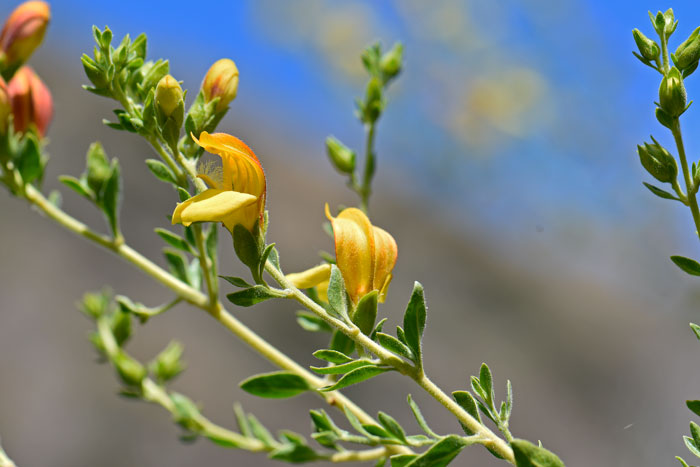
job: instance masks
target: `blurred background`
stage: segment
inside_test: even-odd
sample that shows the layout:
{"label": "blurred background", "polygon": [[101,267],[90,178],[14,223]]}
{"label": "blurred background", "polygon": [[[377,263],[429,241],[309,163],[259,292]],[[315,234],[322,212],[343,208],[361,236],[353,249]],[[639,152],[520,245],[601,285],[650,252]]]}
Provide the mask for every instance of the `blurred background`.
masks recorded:
{"label": "blurred background", "polygon": [[[700,257],[688,208],[650,195],[640,181],[654,182],[642,170],[634,148],[651,133],[671,149],[673,139],[652,117],[660,75],[633,58],[632,27],[653,35],[646,11],[673,7],[680,22],[672,49],[700,24],[697,2],[489,0],[298,1],[162,2],[61,0],[52,4],[53,18],[44,44],[30,62],[50,87],[56,102],[45,191],[59,187],[58,174],[80,175],[89,142],[101,140],[110,156],[119,156],[124,176],[123,228],[128,243],[162,264],[161,242],[151,229],[166,225],[177,195],[145,171],[143,160],[154,156],[140,138],[102,126],[116,104],[85,92],[80,55],[93,49],[90,25],[109,25],[117,37],[148,33],[150,58],[171,58],[171,72],[194,97],[205,71],[218,57],[234,58],[241,72],[239,94],[221,128],[246,140],[262,160],[269,182],[270,240],[277,242],[285,271],[292,272],[316,264],[318,250],[332,248],[321,228],[323,203],[352,205],[357,200],[325,159],[324,138],[331,133],[358,150],[364,146],[364,131],[353,115],[353,99],[363,93],[365,79],[358,54],[376,39],[388,47],[399,39],[405,44],[405,71],[389,92],[389,104],[377,127],[378,169],[371,209],[373,222],[394,234],[401,252],[388,300],[381,312],[398,325],[415,279],[425,285],[430,312],[425,336],[427,367],[432,379],[447,391],[463,389],[484,360],[496,374],[497,396],[504,397],[506,377],[513,381],[515,399],[512,429],[516,436],[543,443],[571,466],[673,466],[675,454],[690,458],[681,440],[692,417],[684,400],[700,398],[699,345],[687,323],[700,320],[700,283],[681,272],[667,259],[671,254]],[[264,456],[223,449],[201,440],[189,446],[178,441],[179,430],[161,408],[119,398],[113,370],[96,362],[96,354],[86,337],[92,326],[74,307],[83,292],[109,284],[116,292],[153,306],[171,298],[165,290],[115,257],[66,232],[5,193],[0,198],[0,431],[3,446],[19,466],[274,466]],[[311,395],[288,400],[259,400],[237,389],[242,378],[273,368],[203,313],[181,305],[138,329],[129,351],[147,361],[174,337],[184,343],[189,368],[173,386],[203,404],[204,413],[220,424],[234,426],[231,404],[238,400],[273,430],[288,428],[309,434],[308,410],[322,405]],[[389,374],[346,391],[368,411],[386,410],[413,432],[418,432],[404,398],[412,392],[436,432],[459,432],[459,426],[445,410],[399,376]],[[306,333],[294,324],[294,304],[269,302],[251,309],[233,309],[236,316],[304,364],[315,364],[309,353],[325,345],[325,336]],[[105,225],[98,212],[63,188],[65,209],[99,229]],[[693,106],[683,121],[690,159],[700,150],[700,115]],[[452,465],[501,466],[484,449],[467,448]],[[222,234],[222,274],[243,274]],[[699,94],[697,75],[685,82],[691,99]],[[18,1],[1,4],[0,18],[6,17]]]}

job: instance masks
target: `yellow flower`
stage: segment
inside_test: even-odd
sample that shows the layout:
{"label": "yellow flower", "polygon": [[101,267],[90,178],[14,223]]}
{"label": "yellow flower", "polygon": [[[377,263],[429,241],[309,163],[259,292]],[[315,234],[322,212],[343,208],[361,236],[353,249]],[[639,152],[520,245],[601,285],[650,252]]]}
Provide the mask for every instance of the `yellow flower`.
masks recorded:
{"label": "yellow flower", "polygon": [[238,138],[224,133],[210,134],[202,131],[199,139],[192,137],[202,148],[221,157],[222,163],[221,168],[208,169],[198,175],[209,186],[207,190],[177,205],[172,217],[172,224],[181,223],[186,226],[194,222],[222,222],[229,231],[233,231],[235,225],[240,224],[252,232],[256,222],[262,222],[264,212],[266,192],[266,181],[264,172],[259,161],[251,149]]}
{"label": "yellow flower", "polygon": [[[334,234],[337,265],[343,277],[348,295],[355,304],[366,294],[376,289],[379,293],[379,302],[384,301],[398,255],[396,242],[391,235],[379,227],[373,226],[368,218],[361,210],[354,208],[346,208],[335,218],[331,216],[328,205],[325,206],[326,215],[332,224]],[[325,292],[330,274],[330,265],[321,265],[303,272],[288,275],[287,278],[295,287],[306,288],[317,286]]]}

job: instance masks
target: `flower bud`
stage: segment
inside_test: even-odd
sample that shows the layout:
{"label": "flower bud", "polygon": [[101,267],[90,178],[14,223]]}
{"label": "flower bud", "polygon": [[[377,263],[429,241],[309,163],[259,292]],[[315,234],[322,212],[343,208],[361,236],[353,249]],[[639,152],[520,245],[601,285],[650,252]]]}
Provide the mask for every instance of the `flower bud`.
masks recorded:
{"label": "flower bud", "polygon": [[652,137],[653,144],[646,143],[642,146],[638,145],[637,149],[641,164],[654,178],[663,183],[671,183],[676,179],[678,171],[675,158]]}
{"label": "flower bud", "polygon": [[678,24],[678,23],[675,19],[673,10],[670,8],[665,12],[658,11],[655,17],[649,12],[650,19],[651,19],[655,29],[660,36],[663,35],[668,39],[675,30]]}
{"label": "flower bud", "polygon": [[16,8],[7,19],[0,34],[0,64],[8,68],[17,67],[25,62],[42,41],[50,18],[50,9],[48,4],[42,1],[27,1]]}
{"label": "flower bud", "polygon": [[41,137],[45,136],[53,114],[53,102],[49,90],[41,80],[29,66],[22,66],[8,83],[8,90],[12,106],[12,111],[14,119],[14,129],[18,132],[26,132],[31,126],[35,127]]}
{"label": "flower bud", "polygon": [[0,135],[5,134],[7,131],[9,116],[12,110],[11,107],[11,103],[7,85],[3,78],[0,76]]}
{"label": "flower bud", "polygon": [[656,42],[648,38],[637,29],[633,29],[633,37],[637,45],[639,51],[642,57],[649,61],[653,61],[659,58],[660,52],[660,48]]}
{"label": "flower bud", "polygon": [[147,373],[146,369],[142,364],[131,357],[120,349],[112,358],[113,363],[119,375],[124,383],[131,386],[140,386]]}
{"label": "flower bud", "polygon": [[342,173],[350,174],[354,172],[356,155],[355,152],[350,149],[334,137],[331,136],[326,139],[326,147],[329,158],[336,169]]}
{"label": "flower bud", "polygon": [[172,379],[184,370],[183,366],[180,359],[183,351],[182,345],[177,342],[172,341],[156,358],[150,365],[151,370],[158,380],[162,382],[168,381]]}
{"label": "flower bud", "polygon": [[383,108],[382,88],[382,84],[379,78],[373,77],[368,83],[366,90],[365,101],[362,108],[362,115],[364,123],[371,123],[376,121],[379,117]]}
{"label": "flower bud", "polygon": [[700,39],[698,35],[700,31],[700,26],[693,31],[693,33],[681,44],[680,44],[673,55],[675,65],[681,70],[685,70],[689,68],[700,60]]}
{"label": "flower bud", "polygon": [[155,101],[156,105],[164,117],[169,117],[174,114],[178,107],[183,101],[183,92],[181,87],[177,80],[170,75],[166,75],[157,83],[155,94]]}
{"label": "flower bud", "polygon": [[674,66],[662,80],[659,91],[659,100],[660,106],[670,117],[679,117],[686,109],[686,105],[687,97],[680,71]]}
{"label": "flower bud", "polygon": [[239,72],[234,62],[229,59],[220,59],[211,66],[204,78],[201,88],[204,98],[207,103],[218,97],[220,99],[215,110],[217,113],[225,110],[236,97],[239,80]]}
{"label": "flower bud", "polygon": [[402,66],[403,45],[400,43],[396,43],[393,48],[382,56],[379,62],[379,67],[384,77],[384,81],[388,81],[396,76],[400,73]]}

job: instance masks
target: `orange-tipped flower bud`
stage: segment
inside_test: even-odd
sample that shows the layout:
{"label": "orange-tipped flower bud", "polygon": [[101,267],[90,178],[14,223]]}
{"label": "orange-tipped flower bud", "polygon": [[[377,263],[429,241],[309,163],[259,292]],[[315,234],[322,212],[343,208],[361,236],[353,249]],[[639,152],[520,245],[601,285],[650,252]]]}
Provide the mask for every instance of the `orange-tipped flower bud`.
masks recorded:
{"label": "orange-tipped flower bud", "polygon": [[0,76],[0,134],[5,134],[7,130],[8,122],[8,118],[12,111],[11,106],[10,98],[6,82]]}
{"label": "orange-tipped flower bud", "polygon": [[201,87],[204,97],[206,103],[218,97],[220,99],[216,107],[216,112],[220,112],[226,109],[232,100],[236,98],[239,79],[239,72],[234,62],[229,59],[220,59],[211,66],[204,79]]}
{"label": "orange-tipped flower bud", "polygon": [[53,114],[53,104],[52,97],[47,87],[30,67],[22,66],[8,83],[8,88],[14,120],[14,129],[18,132],[26,132],[31,125],[35,126],[40,136],[45,136]]}
{"label": "orange-tipped flower bud", "polygon": [[48,3],[41,1],[27,1],[16,8],[7,19],[0,34],[0,63],[9,68],[14,66],[18,66],[25,62],[42,41],[50,18],[50,9]]}

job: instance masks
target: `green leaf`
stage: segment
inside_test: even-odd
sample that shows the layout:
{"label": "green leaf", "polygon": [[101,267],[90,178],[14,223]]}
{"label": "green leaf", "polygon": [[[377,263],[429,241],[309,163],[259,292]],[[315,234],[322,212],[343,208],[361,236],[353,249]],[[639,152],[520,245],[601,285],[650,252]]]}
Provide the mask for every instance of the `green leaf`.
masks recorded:
{"label": "green leaf", "polygon": [[260,440],[266,447],[271,447],[277,444],[275,440],[268,430],[262,425],[254,415],[250,414],[248,416],[248,422],[251,429],[252,433],[256,439]]}
{"label": "green leaf", "polygon": [[251,284],[250,284],[243,279],[239,277],[229,276],[218,276],[221,278],[225,280],[231,284],[237,287],[244,288],[246,288],[255,287]]}
{"label": "green leaf", "polygon": [[176,234],[172,232],[162,228],[154,229],[155,233],[163,239],[167,243],[171,246],[177,249],[194,254],[195,253],[192,248],[183,238]]}
{"label": "green leaf", "polygon": [[305,444],[288,443],[271,452],[269,456],[270,459],[285,461],[291,463],[304,463],[316,460],[322,458],[311,448]]}
{"label": "green leaf", "polygon": [[313,356],[321,360],[336,364],[342,364],[347,363],[353,361],[352,358],[342,353],[335,350],[327,349],[323,349],[317,351],[313,353]]}
{"label": "green leaf", "polygon": [[310,410],[310,415],[313,423],[316,430],[320,432],[327,431],[335,431],[337,428],[332,421],[325,411],[322,410],[318,411],[314,410]]}
{"label": "green leaf", "polygon": [[112,170],[111,174],[104,187],[102,197],[102,208],[107,218],[114,236],[119,235],[118,220],[118,211],[121,194],[121,184],[120,169],[118,161],[119,160],[113,159]]}
{"label": "green leaf", "polygon": [[259,397],[270,398],[283,398],[292,397],[302,393],[313,389],[304,378],[298,375],[288,372],[281,371],[255,375],[240,383],[240,387],[247,392]]}
{"label": "green leaf", "polygon": [[670,258],[678,267],[689,275],[700,276],[700,263],[692,259],[681,256],[671,256]]}
{"label": "green leaf", "polygon": [[17,163],[17,167],[24,182],[28,184],[42,177],[43,168],[40,144],[36,137],[32,134],[28,133]]}
{"label": "green leaf", "polygon": [[267,245],[263,251],[260,258],[259,268],[259,272],[258,273],[260,278],[262,278],[265,269],[265,265],[271,253],[275,246],[275,242],[271,244]]}
{"label": "green leaf", "polygon": [[204,436],[215,444],[222,447],[229,448],[239,448],[243,447],[243,445],[228,438],[210,433],[208,433]]}
{"label": "green leaf", "polygon": [[164,163],[158,160],[154,159],[146,159],[146,163],[149,169],[154,176],[158,179],[164,182],[169,183],[176,185],[178,184],[177,179],[175,175]]}
{"label": "green leaf", "polygon": [[180,252],[168,249],[164,249],[163,253],[169,266],[170,271],[174,275],[180,280],[184,282],[189,284],[189,280],[190,280],[187,268],[187,264],[183,256]]}
{"label": "green leaf", "polygon": [[683,436],[683,437],[685,444],[689,451],[697,457],[700,457],[700,449],[699,447],[693,439],[687,436]]}
{"label": "green leaf", "polygon": [[233,410],[235,415],[239,430],[242,435],[246,437],[251,437],[253,436],[251,428],[246,415],[240,404],[236,402],[233,406]]}
{"label": "green leaf", "polygon": [[74,177],[66,175],[62,175],[58,177],[59,181],[80,195],[90,200],[94,200],[95,195],[85,182]]}
{"label": "green leaf", "polygon": [[417,403],[413,400],[410,394],[407,396],[407,400],[413,414],[418,424],[425,433],[429,436],[433,438],[440,438],[428,425]]}
{"label": "green leaf", "polygon": [[375,437],[387,439],[395,439],[385,429],[377,425],[371,424],[362,424],[363,428],[371,435]]}
{"label": "green leaf", "polygon": [[269,254],[268,260],[273,264],[278,271],[281,271],[281,269],[278,250],[276,248],[272,248]]}
{"label": "green leaf", "polygon": [[347,296],[344,281],[341,273],[339,269],[336,265],[331,265],[331,271],[327,293],[330,306],[334,316],[339,319],[347,322]]}
{"label": "green leaf", "polygon": [[360,359],[343,364],[324,367],[317,367],[311,366],[310,369],[315,372],[321,374],[344,374],[348,372],[357,368],[374,364],[368,360]]}
{"label": "green leaf", "polygon": [[314,314],[303,310],[297,312],[297,322],[304,330],[314,332],[330,332],[334,329],[328,325],[325,321]]}
{"label": "green leaf", "polygon": [[378,420],[381,424],[391,436],[399,440],[405,444],[407,443],[404,429],[401,426],[394,418],[385,413],[380,411],[378,414]]}
{"label": "green leaf", "polygon": [[[472,394],[466,391],[456,391],[452,393],[452,395],[456,402],[468,413],[480,423],[482,423],[478,409],[476,401],[472,395]],[[469,430],[463,426],[468,435],[474,434]]]}
{"label": "green leaf", "polygon": [[507,379],[507,392],[506,401],[503,403],[501,413],[500,415],[502,420],[507,421],[510,417],[512,412],[513,400],[513,394],[511,381]]}
{"label": "green leaf", "polygon": [[411,461],[418,457],[417,455],[407,454],[402,454],[400,455],[395,455],[390,458],[391,463],[391,467],[404,467],[408,465]]}
{"label": "green leaf", "polygon": [[461,436],[451,435],[444,438],[435,444],[429,449],[406,465],[408,467],[443,467],[448,465],[461,451],[467,444]]}
{"label": "green leaf", "polygon": [[344,334],[338,330],[334,330],[330,341],[329,346],[331,349],[336,350],[345,354],[350,354],[354,351],[355,347],[354,341]]}
{"label": "green leaf", "polygon": [[700,427],[696,423],[691,421],[690,424],[690,430],[695,446],[700,446]]}
{"label": "green leaf", "polygon": [[539,447],[525,440],[515,439],[510,443],[513,450],[517,467],[564,467],[564,463],[553,453],[545,448]]}
{"label": "green leaf", "polygon": [[364,366],[348,372],[334,384],[320,389],[322,391],[327,392],[342,389],[351,385],[359,383],[391,370],[390,368],[384,368],[376,366]]}
{"label": "green leaf", "polygon": [[378,291],[374,290],[361,298],[358,303],[352,318],[353,323],[358,327],[363,334],[368,335],[372,332],[377,317],[378,303]]}
{"label": "green leaf", "polygon": [[383,326],[387,320],[387,318],[383,318],[383,319],[379,321],[373,330],[369,337],[370,337],[371,340],[376,340],[376,335],[383,330]]}
{"label": "green leaf", "polygon": [[[212,269],[215,269],[217,264],[218,232],[218,225],[215,223],[210,226],[210,227],[206,237],[205,248],[206,254],[210,261],[212,265]],[[214,270],[213,279],[217,278]]]}
{"label": "green leaf", "polygon": [[426,309],[423,286],[418,282],[415,282],[413,292],[404,315],[404,328],[406,343],[415,356],[415,361],[419,366],[422,359],[421,341],[425,326],[426,318]]}
{"label": "green leaf", "polygon": [[687,400],[686,403],[687,407],[694,413],[699,416],[700,416],[700,400]]}
{"label": "green leaf", "polygon": [[486,395],[485,400],[489,406],[493,406],[494,395],[493,382],[493,378],[490,369],[486,363],[482,363],[480,370],[479,382]]}
{"label": "green leaf", "polygon": [[683,467],[690,467],[683,459],[678,456],[674,457],[680,462]]}
{"label": "green leaf", "polygon": [[378,332],[376,335],[376,340],[381,346],[390,351],[396,354],[404,357],[410,360],[414,360],[415,357],[410,349],[400,341],[396,338],[388,334]]}
{"label": "green leaf", "polygon": [[374,436],[366,430],[357,417],[351,412],[348,410],[347,406],[343,405],[343,410],[347,419],[352,427],[359,433],[364,436],[370,439],[374,439]]}
{"label": "green leaf", "polygon": [[181,187],[178,186],[177,189],[180,202],[184,202],[185,201],[191,197],[190,193],[185,189]]}
{"label": "green leaf", "polygon": [[236,292],[227,295],[228,300],[239,306],[248,307],[272,298],[286,298],[286,295],[280,292],[275,291],[265,286],[257,285],[252,287]]}
{"label": "green leaf", "polygon": [[698,339],[699,341],[700,339],[700,326],[697,326],[699,325],[693,323],[689,323],[690,326],[693,331]]}
{"label": "green leaf", "polygon": [[646,186],[652,193],[661,198],[680,201],[680,199],[676,196],[668,192],[648,183],[644,182],[643,181],[644,186]]}

